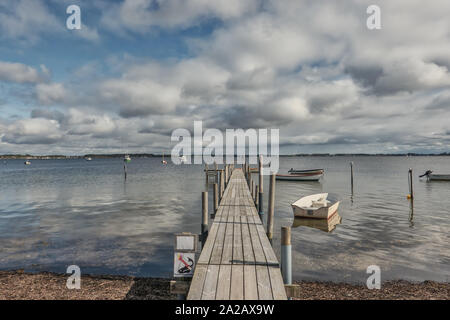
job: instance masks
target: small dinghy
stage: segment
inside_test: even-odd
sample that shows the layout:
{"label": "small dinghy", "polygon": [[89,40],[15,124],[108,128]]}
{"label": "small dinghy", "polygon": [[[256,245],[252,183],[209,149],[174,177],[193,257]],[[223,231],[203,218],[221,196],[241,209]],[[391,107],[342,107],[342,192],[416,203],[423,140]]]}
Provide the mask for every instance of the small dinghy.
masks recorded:
{"label": "small dinghy", "polygon": [[436,174],[432,172],[434,171],[428,170],[422,175],[418,177],[421,177],[419,178],[426,177],[428,181],[450,181],[450,174]]}
{"label": "small dinghy", "polygon": [[295,217],[302,217],[320,219],[328,219],[336,213],[339,206],[340,201],[332,201],[328,200],[328,193],[324,193],[320,194],[316,194],[304,197],[298,200],[292,204],[293,212]]}
{"label": "small dinghy", "polygon": [[317,219],[311,218],[295,217],[293,223],[292,227],[294,228],[302,226],[318,229],[329,233],[333,231],[336,227],[337,225],[341,224],[342,220],[341,216],[336,212],[336,213],[332,215],[329,219]]}
{"label": "small dinghy", "polygon": [[323,169],[301,170],[295,170],[291,168],[292,169],[287,172],[290,174],[277,174],[276,177],[277,180],[301,181],[319,181],[321,177],[322,177],[324,173]]}

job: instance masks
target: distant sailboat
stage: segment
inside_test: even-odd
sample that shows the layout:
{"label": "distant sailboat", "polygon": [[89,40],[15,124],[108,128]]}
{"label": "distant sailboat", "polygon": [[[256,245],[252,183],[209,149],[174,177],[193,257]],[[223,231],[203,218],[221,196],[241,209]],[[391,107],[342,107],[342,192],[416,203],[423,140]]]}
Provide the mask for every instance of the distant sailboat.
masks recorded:
{"label": "distant sailboat", "polygon": [[167,162],[164,158],[164,152],[162,155],[162,159],[161,163],[164,165],[167,165]]}
{"label": "distant sailboat", "polygon": [[179,157],[180,162],[182,163],[186,163],[187,162],[187,158],[183,155]]}
{"label": "distant sailboat", "polygon": [[125,155],[124,158],[124,162],[130,162],[131,161],[131,157],[129,155]]}
{"label": "distant sailboat", "polygon": [[92,158],[90,157],[85,158],[86,161],[92,161]]}

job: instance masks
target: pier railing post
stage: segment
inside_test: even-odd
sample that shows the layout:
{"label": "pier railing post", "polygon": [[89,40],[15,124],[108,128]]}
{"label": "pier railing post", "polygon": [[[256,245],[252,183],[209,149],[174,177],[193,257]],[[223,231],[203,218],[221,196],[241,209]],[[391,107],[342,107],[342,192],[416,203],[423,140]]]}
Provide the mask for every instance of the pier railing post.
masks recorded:
{"label": "pier railing post", "polygon": [[263,166],[263,162],[262,155],[260,155],[259,158],[259,164],[258,162],[259,168],[259,199],[258,204],[259,202],[258,209],[258,213],[262,223],[264,223],[263,220],[264,213],[263,210],[263,169],[262,171]]}
{"label": "pier railing post", "polygon": [[202,192],[202,217],[201,232],[201,236],[202,248],[203,248],[207,238],[208,234],[208,193],[209,192],[206,191]]}
{"label": "pier railing post", "polygon": [[282,227],[281,230],[281,270],[283,278],[284,285],[292,285],[292,274],[291,241],[291,227]]}
{"label": "pier railing post", "polygon": [[221,170],[220,173],[220,199],[222,199],[224,192],[225,187],[224,176],[224,170]]}
{"label": "pier railing post", "polygon": [[218,209],[219,196],[218,193],[218,183],[214,183],[213,190],[213,198],[214,204],[213,213],[211,214],[211,218],[215,218],[216,213]]}
{"label": "pier railing post", "polygon": [[272,243],[273,234],[274,216],[275,193],[275,181],[276,175],[272,173],[270,177],[269,194],[268,214],[267,219],[267,235],[269,239],[270,243]]}

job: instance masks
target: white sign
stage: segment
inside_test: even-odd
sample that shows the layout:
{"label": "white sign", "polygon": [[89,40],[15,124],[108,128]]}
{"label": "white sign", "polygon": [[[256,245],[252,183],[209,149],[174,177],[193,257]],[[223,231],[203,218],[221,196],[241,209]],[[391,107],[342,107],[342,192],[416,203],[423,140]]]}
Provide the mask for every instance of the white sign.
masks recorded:
{"label": "white sign", "polygon": [[193,235],[177,235],[176,238],[176,250],[182,250],[191,251],[195,251],[196,249],[196,237]]}
{"label": "white sign", "polygon": [[174,277],[192,277],[194,273],[195,265],[195,253],[193,252],[189,253],[179,252],[175,252],[174,257]]}

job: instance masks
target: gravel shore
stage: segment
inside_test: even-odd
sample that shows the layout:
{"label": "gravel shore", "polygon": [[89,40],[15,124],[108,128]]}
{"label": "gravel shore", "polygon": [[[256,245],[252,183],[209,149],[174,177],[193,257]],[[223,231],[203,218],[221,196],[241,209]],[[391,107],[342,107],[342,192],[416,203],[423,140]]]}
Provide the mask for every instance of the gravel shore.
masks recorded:
{"label": "gravel shore", "polygon": [[[171,295],[169,291],[169,279],[153,278],[142,278],[123,276],[97,276],[83,275],[81,279],[81,290],[70,290],[65,287],[68,275],[49,273],[27,273],[20,271],[5,271],[0,273],[0,300],[15,300],[19,299],[34,300],[75,300],[79,299],[86,300],[138,300],[145,299],[160,300],[175,299],[176,295]],[[420,283],[412,283],[405,281],[390,281],[382,284],[381,290],[368,290],[365,286],[340,283],[316,282],[296,282],[301,287],[297,291],[297,299],[316,300],[330,299],[335,300],[359,300],[386,299],[390,300],[405,299],[450,299],[450,284],[427,281]]]}

